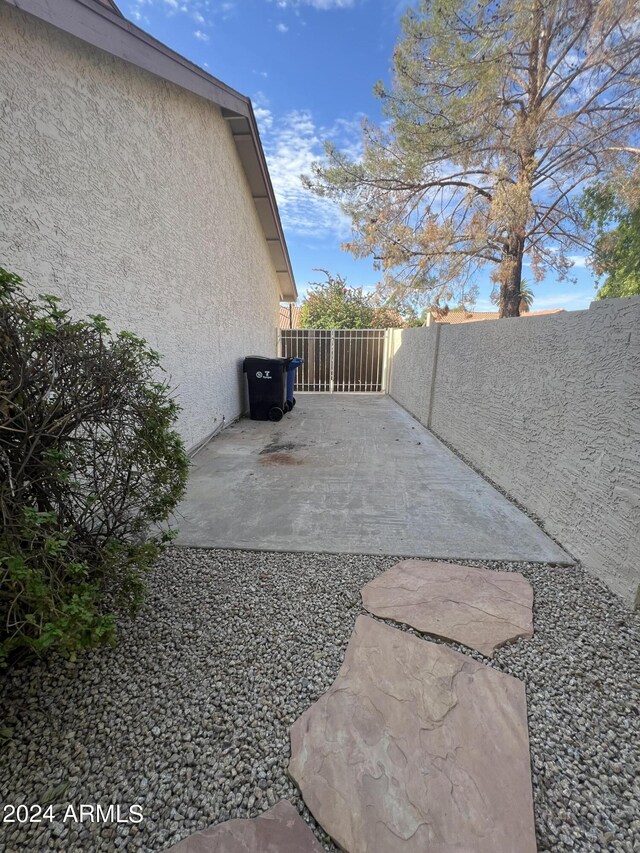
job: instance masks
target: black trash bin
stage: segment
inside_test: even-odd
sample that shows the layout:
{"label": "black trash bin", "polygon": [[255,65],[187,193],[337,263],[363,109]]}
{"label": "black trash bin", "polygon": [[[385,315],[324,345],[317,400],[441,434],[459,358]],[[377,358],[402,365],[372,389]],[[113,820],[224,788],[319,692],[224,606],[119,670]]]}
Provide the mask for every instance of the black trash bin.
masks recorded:
{"label": "black trash bin", "polygon": [[288,359],[271,357],[249,356],[244,359],[243,370],[247,376],[249,396],[250,419],[280,421],[287,410],[286,403],[287,381],[287,367]]}

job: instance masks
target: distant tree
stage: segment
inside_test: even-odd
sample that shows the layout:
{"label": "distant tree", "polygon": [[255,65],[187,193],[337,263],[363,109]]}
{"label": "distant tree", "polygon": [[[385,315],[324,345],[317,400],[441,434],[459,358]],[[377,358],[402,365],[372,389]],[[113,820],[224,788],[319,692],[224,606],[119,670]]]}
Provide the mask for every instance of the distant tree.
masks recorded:
{"label": "distant tree", "polygon": [[425,324],[429,307],[423,306],[414,298],[395,293],[390,293],[382,282],[375,287],[371,297],[372,304],[385,311],[385,317],[388,322],[385,327],[389,328],[394,327],[419,327]]}
{"label": "distant tree", "polygon": [[361,288],[349,288],[341,275],[332,276],[327,270],[318,270],[326,276],[326,282],[312,284],[301,306],[301,318],[300,323],[302,328],[347,329],[402,327],[413,323],[415,318],[410,310],[403,313],[393,304],[385,304],[381,302],[378,294],[365,294]]}
{"label": "distant tree", "polygon": [[[531,309],[534,299],[534,293],[527,279],[521,279],[520,292],[519,314],[528,313]],[[493,304],[499,305],[500,297],[500,291],[495,285],[490,295],[490,299]]]}
{"label": "distant tree", "polygon": [[587,224],[595,230],[594,251],[589,262],[597,276],[606,278],[595,295],[600,299],[640,295],[640,165],[629,180],[617,180],[595,183],[583,193],[581,203]]}
{"label": "distant tree", "polygon": [[404,328],[421,327],[425,325],[427,321],[428,309],[425,309],[420,316],[416,315],[404,319],[403,326]]}
{"label": "distant tree", "polygon": [[392,307],[384,306],[374,307],[371,328],[400,328],[405,326],[406,322],[398,310]]}
{"label": "distant tree", "polygon": [[528,282],[523,279],[521,283],[520,292],[519,314],[527,313],[530,311],[534,300],[534,294]]}
{"label": "distant tree", "polygon": [[376,309],[376,315],[374,319],[374,327],[395,328],[401,328],[418,327],[424,325],[426,321],[427,308],[420,309],[413,300],[400,298],[393,294],[389,295],[381,282],[376,287],[371,296],[371,303]]}
{"label": "distant tree", "polygon": [[612,159],[629,157],[640,122],[637,106],[640,89],[640,36],[636,0],[502,0],[422,0],[402,18],[402,36],[394,51],[394,86],[376,85],[387,121],[385,125],[363,124],[363,157],[357,161],[327,144],[327,164],[316,164],[304,183],[318,194],[337,199],[352,220],[355,237],[344,246],[357,257],[373,255],[384,274],[388,294],[436,303],[443,301],[470,302],[477,294],[473,276],[480,266],[491,264],[498,289],[500,317],[520,314],[523,260],[529,257],[537,280],[550,268],[564,278],[571,267],[570,250],[590,251],[575,198],[578,187],[611,169]]}
{"label": "distant tree", "polygon": [[332,276],[328,271],[319,269],[326,277],[326,282],[311,284],[301,307],[301,317],[300,324],[302,328],[347,329],[371,328],[374,316],[374,309],[361,288],[348,288],[345,280],[341,275]]}

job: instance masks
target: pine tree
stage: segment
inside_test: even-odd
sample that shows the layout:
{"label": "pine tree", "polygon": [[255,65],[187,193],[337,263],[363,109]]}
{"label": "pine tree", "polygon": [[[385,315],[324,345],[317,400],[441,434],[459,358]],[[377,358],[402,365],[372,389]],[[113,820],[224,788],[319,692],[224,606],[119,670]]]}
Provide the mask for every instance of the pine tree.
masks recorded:
{"label": "pine tree", "polygon": [[355,238],[345,245],[356,257],[373,256],[384,273],[387,296],[415,301],[416,294],[437,307],[439,301],[470,302],[476,293],[475,272],[488,264],[499,291],[500,317],[520,314],[522,268],[526,256],[538,280],[551,268],[564,278],[571,268],[570,252],[590,250],[588,234],[582,227],[575,194],[579,187],[611,169],[614,160],[624,165],[625,148],[635,143],[640,125],[640,37],[635,0],[494,0],[470,4],[467,0],[423,0],[402,17],[402,34],[394,53],[393,86],[376,85],[387,120],[383,126],[363,124],[363,156],[356,161],[328,144],[326,164],[317,164],[305,183],[316,193],[337,199],[353,222]]}

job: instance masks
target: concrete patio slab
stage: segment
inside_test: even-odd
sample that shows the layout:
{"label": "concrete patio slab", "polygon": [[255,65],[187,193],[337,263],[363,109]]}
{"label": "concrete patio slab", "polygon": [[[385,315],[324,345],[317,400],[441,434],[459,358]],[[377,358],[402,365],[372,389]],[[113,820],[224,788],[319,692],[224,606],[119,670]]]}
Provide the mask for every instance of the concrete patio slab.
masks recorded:
{"label": "concrete patio slab", "polygon": [[340,553],[383,554],[438,558],[519,560],[570,564],[572,560],[535,523],[459,459],[387,395],[301,395],[293,412],[278,423],[241,420],[224,431],[195,457],[185,500],[180,505],[175,522],[180,531],[176,544],[184,546]]}

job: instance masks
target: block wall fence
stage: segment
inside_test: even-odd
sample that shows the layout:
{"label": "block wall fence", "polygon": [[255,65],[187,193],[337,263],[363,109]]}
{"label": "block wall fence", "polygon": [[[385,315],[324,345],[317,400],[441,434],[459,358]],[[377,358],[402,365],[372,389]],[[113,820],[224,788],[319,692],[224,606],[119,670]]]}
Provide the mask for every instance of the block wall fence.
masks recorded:
{"label": "block wall fence", "polygon": [[633,606],[639,605],[640,575],[640,297],[593,302],[588,310],[541,316],[393,331],[390,344],[389,393],[401,405],[541,521],[544,529],[589,570]]}

